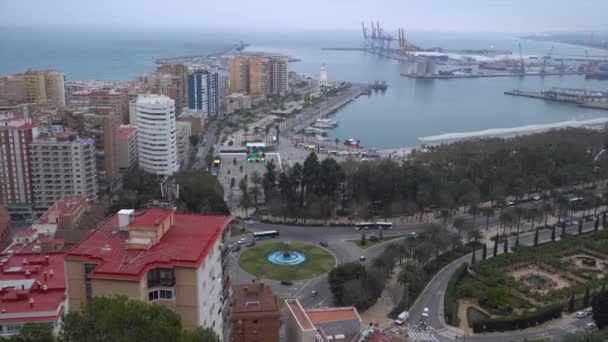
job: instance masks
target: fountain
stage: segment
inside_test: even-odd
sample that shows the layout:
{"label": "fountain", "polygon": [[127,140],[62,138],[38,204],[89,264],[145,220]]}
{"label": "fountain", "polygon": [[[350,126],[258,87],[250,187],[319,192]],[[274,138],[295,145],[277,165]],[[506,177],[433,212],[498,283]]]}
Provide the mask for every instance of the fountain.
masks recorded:
{"label": "fountain", "polygon": [[300,252],[287,249],[279,250],[272,252],[267,256],[267,260],[272,263],[276,265],[285,266],[293,266],[298,265],[302,263],[306,260],[306,256]]}

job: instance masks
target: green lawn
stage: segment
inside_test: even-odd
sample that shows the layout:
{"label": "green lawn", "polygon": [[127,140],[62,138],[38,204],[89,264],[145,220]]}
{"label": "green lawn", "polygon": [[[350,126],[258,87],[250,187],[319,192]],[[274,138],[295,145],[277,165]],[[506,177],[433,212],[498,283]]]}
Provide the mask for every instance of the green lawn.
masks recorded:
{"label": "green lawn", "polygon": [[243,227],[237,225],[233,225],[231,228],[231,237],[235,237],[237,236],[244,235],[252,233],[252,232],[248,230]]}
{"label": "green lawn", "polygon": [[354,244],[358,247],[364,249],[364,250],[382,243],[385,242],[398,239],[403,238],[406,236],[404,235],[398,235],[396,236],[385,237],[381,240],[379,240],[375,242],[370,242],[369,239],[367,241],[365,245],[361,245],[361,238],[357,239],[349,240],[347,241]]}
{"label": "green lawn", "polygon": [[[287,245],[282,242],[268,242],[260,243],[254,247],[246,248],[241,254],[239,260],[240,267],[251,274],[265,278],[277,280],[297,280],[306,279],[318,276],[328,272],[335,266],[335,259],[331,253],[324,249],[303,243],[291,242]],[[306,257],[306,261],[299,265],[295,266],[281,266],[270,263],[267,259],[267,255],[274,251],[281,250],[287,248],[304,253]]]}

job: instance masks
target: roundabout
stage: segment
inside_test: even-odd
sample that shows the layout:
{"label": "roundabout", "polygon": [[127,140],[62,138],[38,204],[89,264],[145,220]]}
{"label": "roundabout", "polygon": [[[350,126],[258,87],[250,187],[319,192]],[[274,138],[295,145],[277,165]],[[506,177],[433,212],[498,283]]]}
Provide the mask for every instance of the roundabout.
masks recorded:
{"label": "roundabout", "polygon": [[308,244],[296,242],[265,242],[252,247],[241,253],[239,260],[239,265],[242,269],[251,274],[263,278],[275,280],[299,280],[313,278],[329,272],[335,266],[336,261],[333,255],[325,249]]}

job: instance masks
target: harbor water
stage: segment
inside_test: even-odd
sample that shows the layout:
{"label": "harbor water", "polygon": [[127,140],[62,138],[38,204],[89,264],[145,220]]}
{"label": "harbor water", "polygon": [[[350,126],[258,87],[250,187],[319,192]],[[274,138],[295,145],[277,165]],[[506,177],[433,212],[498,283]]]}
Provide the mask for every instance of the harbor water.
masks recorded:
{"label": "harbor water", "polygon": [[[289,64],[289,69],[300,73],[318,74],[322,62],[327,65],[329,79],[365,83],[381,80],[387,81],[388,90],[360,97],[338,111],[334,117],[340,124],[337,128],[329,131],[330,137],[359,139],[365,146],[381,149],[420,145],[423,137],[505,128],[510,129],[528,125],[538,125],[608,117],[608,111],[580,108],[573,104],[560,103],[503,95],[504,91],[515,89],[539,91],[553,86],[602,90],[608,89],[608,81],[585,80],[583,76],[549,76],[435,80],[402,77],[399,73],[407,70],[407,64],[359,51],[322,51],[321,47],[360,47],[361,41],[358,32],[329,34],[323,33],[292,33],[277,38],[275,34],[260,32],[247,34],[190,32],[137,33],[97,32],[93,34],[81,31],[59,32],[34,32],[28,29],[14,29],[2,28],[0,33],[4,38],[0,42],[0,74],[20,72],[28,68],[53,68],[65,72],[68,80],[82,79],[129,80],[139,73],[153,70],[156,58],[216,52],[241,39],[252,43],[250,50],[286,53],[302,61]],[[446,49],[494,49],[517,51],[517,34],[413,33],[408,38],[418,45],[425,47],[441,46]],[[522,41],[525,55],[544,56],[553,44],[556,54],[585,56],[585,48],[568,45],[543,42]],[[605,51],[588,49],[591,55],[608,55]]]}

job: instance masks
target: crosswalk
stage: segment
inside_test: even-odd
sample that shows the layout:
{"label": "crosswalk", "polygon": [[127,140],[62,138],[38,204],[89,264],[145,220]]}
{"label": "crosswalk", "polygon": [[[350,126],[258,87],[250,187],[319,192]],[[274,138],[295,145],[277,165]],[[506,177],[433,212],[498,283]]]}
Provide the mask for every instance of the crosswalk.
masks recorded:
{"label": "crosswalk", "polygon": [[444,329],[446,328],[439,330],[438,329],[437,333],[449,339],[454,340],[458,340],[463,336],[459,334],[448,329]]}
{"label": "crosswalk", "polygon": [[562,326],[559,328],[567,333],[575,333],[577,331],[577,327],[573,326],[575,325],[568,324],[563,326]]}
{"label": "crosswalk", "polygon": [[440,341],[430,333],[427,332],[409,331],[409,337],[411,341]]}
{"label": "crosswalk", "polygon": [[285,335],[285,325],[281,325],[279,331],[279,335],[282,341],[283,339],[284,341]]}

